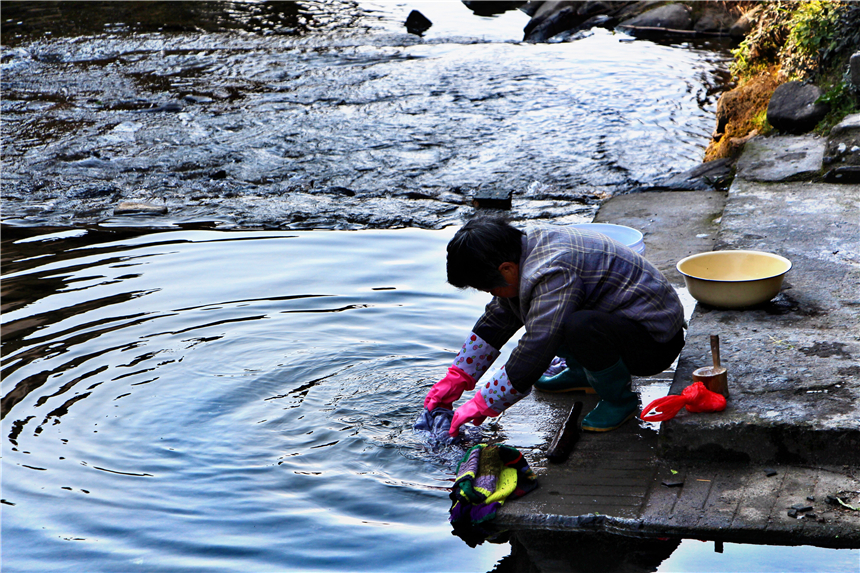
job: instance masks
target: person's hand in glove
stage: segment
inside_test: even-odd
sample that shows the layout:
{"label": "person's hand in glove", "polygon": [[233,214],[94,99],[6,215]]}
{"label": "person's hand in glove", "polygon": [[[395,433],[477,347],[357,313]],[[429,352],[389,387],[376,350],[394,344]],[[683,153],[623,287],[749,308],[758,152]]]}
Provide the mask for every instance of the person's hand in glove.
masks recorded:
{"label": "person's hand in glove", "polygon": [[449,433],[452,437],[458,435],[460,426],[470,421],[475,425],[480,425],[488,416],[494,417],[499,415],[530,392],[530,387],[524,392],[517,391],[509,381],[504,366],[500,371],[493,375],[486,384],[482,383],[473,398],[458,408],[454,413]]}
{"label": "person's hand in glove", "polygon": [[498,416],[500,412],[495,411],[487,405],[481,393],[477,392],[470,400],[459,407],[454,413],[449,432],[449,436],[458,436],[460,426],[468,422],[472,422],[476,426],[481,424],[488,416],[493,417]]}
{"label": "person's hand in glove", "polygon": [[441,407],[452,409],[453,403],[460,398],[464,391],[473,389],[475,385],[475,380],[468,374],[461,369],[455,366],[449,367],[447,375],[433,386],[426,396],[424,403],[424,407],[431,412],[434,408]]}

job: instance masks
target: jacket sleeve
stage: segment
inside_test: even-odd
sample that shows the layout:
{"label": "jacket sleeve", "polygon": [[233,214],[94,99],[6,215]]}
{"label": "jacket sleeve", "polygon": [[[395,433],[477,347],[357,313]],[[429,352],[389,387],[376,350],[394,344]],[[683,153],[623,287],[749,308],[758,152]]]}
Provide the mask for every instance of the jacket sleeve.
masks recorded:
{"label": "jacket sleeve", "polygon": [[501,299],[495,296],[486,307],[484,314],[478,319],[472,331],[488,342],[494,348],[499,349],[523,326],[523,322],[514,311],[510,303],[518,299]]}

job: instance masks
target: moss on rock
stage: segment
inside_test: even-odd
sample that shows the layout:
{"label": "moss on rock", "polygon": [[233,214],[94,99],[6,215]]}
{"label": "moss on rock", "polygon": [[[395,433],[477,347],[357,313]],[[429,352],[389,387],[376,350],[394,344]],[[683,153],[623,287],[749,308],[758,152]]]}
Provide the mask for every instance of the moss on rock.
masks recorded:
{"label": "moss on rock", "polygon": [[718,124],[705,155],[705,161],[738,155],[749,135],[756,133],[766,133],[771,129],[766,120],[766,109],[773,91],[782,83],[791,80],[812,82],[821,88],[832,110],[815,131],[825,133],[845,116],[860,111],[860,97],[850,86],[846,73],[848,59],[860,46],[860,4],[837,0],[809,0],[793,2],[738,3],[741,9],[747,9],[745,17],[751,24],[750,32],[733,53],[735,59],[729,68],[738,86],[723,94],[718,104],[717,115]]}

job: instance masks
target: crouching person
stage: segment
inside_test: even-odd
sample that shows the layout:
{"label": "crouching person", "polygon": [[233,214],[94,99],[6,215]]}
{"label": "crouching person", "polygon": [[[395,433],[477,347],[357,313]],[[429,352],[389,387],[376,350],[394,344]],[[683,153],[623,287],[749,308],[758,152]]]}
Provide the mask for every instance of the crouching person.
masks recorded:
{"label": "crouching person", "polygon": [[[447,282],[458,288],[471,287],[494,295],[442,380],[436,383],[425,398],[425,408],[451,407],[464,391],[478,388],[473,397],[455,411],[450,431],[455,436],[466,421],[479,426],[488,416],[497,416],[529,393],[534,385],[538,390],[554,391],[591,388],[601,397],[596,407],[582,419],[583,431],[613,431],[639,412],[638,397],[631,389],[631,375],[654,375],[669,367],[684,347],[683,307],[675,291],[658,269],[632,250],[595,232],[560,226],[535,227],[522,231],[499,219],[472,219],[457,232],[447,246]],[[526,329],[505,365],[493,372],[489,371],[501,348],[522,326]],[[567,370],[551,378],[541,377],[556,355],[566,359]]]}

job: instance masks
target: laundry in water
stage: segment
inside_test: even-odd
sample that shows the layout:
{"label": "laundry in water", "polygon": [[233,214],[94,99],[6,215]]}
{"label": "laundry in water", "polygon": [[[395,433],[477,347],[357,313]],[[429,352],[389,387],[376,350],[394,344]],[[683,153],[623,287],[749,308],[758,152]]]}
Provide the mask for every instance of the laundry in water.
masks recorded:
{"label": "laundry in water", "polygon": [[454,412],[451,408],[437,407],[430,411],[425,408],[413,426],[414,430],[426,433],[427,440],[436,444],[451,445],[458,444],[462,439],[460,435],[450,437],[449,432]]}

